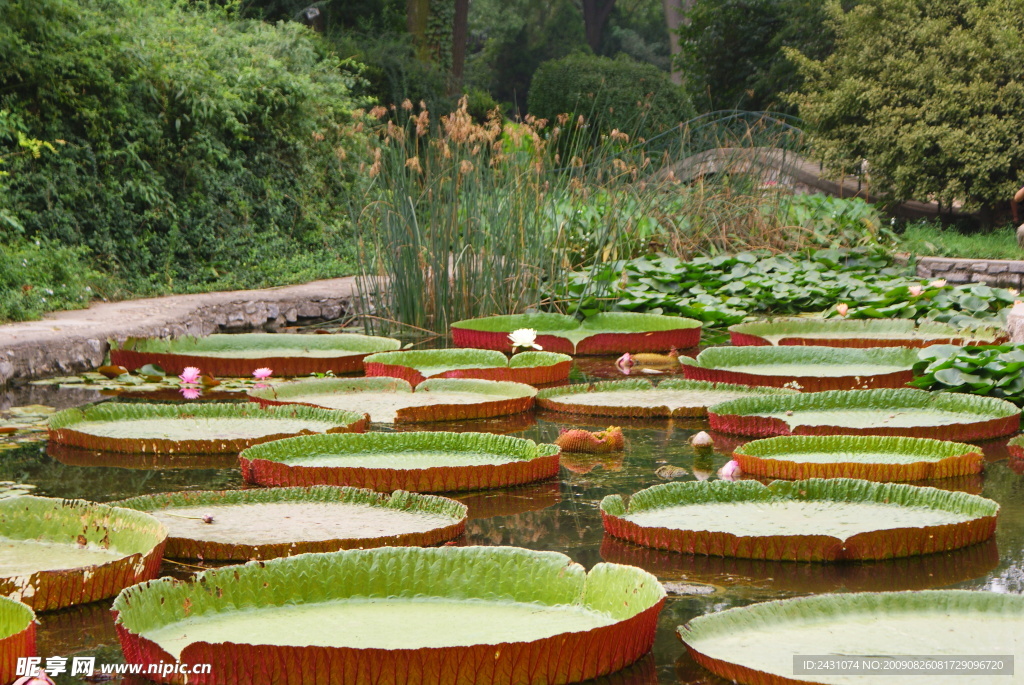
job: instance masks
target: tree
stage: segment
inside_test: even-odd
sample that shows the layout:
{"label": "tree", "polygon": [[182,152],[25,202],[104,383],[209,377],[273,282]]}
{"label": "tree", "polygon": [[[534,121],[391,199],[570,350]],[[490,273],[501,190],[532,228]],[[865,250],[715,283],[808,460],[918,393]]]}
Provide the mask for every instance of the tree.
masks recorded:
{"label": "tree", "polygon": [[610,16],[616,0],[580,0],[584,21],[587,41],[594,53],[599,53],[602,41],[603,32]]}
{"label": "tree", "polygon": [[835,171],[856,169],[864,159],[869,161],[873,186],[895,200],[937,200],[945,206],[961,201],[968,210],[1009,199],[1024,176],[1024,81],[1021,77],[1024,49],[1024,7],[1019,0],[949,0],[939,3],[916,0],[866,0],[847,12],[833,1],[827,8],[838,39],[834,53],[820,61],[792,52],[806,83],[795,99],[802,117],[812,129],[812,146],[822,162]]}

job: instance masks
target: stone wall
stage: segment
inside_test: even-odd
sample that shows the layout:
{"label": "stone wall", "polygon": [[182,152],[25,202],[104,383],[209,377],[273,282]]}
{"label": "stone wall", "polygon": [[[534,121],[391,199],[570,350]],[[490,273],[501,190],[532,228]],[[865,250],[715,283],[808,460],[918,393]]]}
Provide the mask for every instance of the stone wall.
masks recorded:
{"label": "stone wall", "polygon": [[1024,289],[1024,261],[1008,260],[987,260],[963,258],[920,257],[917,261],[917,276],[927,279],[946,279],[949,284],[956,285],[974,282],[1020,290]]}

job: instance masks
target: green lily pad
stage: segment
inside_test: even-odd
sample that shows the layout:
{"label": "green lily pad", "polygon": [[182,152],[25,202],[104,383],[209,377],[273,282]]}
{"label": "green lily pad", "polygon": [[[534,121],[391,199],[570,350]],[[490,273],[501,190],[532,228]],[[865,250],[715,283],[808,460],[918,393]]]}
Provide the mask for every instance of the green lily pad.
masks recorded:
{"label": "green lily pad", "polygon": [[429,379],[419,384],[414,391],[410,383],[401,379],[379,377],[350,379],[318,379],[289,382],[250,390],[247,396],[265,406],[299,404],[334,409],[347,409],[369,413],[371,421],[380,423],[448,421],[494,417],[524,412],[532,408],[537,390],[525,384],[471,379]]}
{"label": "green lily pad", "polygon": [[0,595],[21,601],[36,610],[51,610],[111,597],[125,587],[157,576],[168,532],[159,521],[144,513],[81,501],[63,500],[24,495],[0,500]]}
{"label": "green lily pad", "polygon": [[18,677],[17,668],[19,659],[36,655],[36,630],[35,613],[26,604],[0,596],[0,682],[12,682]]}
{"label": "green lily pad", "polygon": [[1011,403],[999,399],[955,393],[933,393],[911,389],[878,389],[870,390],[833,391],[782,396],[754,396],[722,403],[708,408],[710,427],[720,432],[754,436],[855,434],[876,435],[896,435],[954,440],[983,440],[1016,433],[1020,426],[1020,409]]}
{"label": "green lily pad", "polygon": [[733,456],[739,463],[744,473],[756,476],[797,480],[805,478],[860,478],[873,481],[913,481],[957,477],[981,472],[985,459],[980,448],[968,444],[920,438],[877,436],[782,436],[749,442],[734,451]]}
{"label": "green lily pad", "polygon": [[931,685],[950,685],[1013,682],[1017,679],[994,675],[951,673],[946,669],[936,669],[911,677],[906,666],[872,676],[816,672],[794,673],[794,655],[822,655],[821,661],[842,661],[849,657],[871,657],[877,655],[919,655],[922,659],[976,655],[1019,655],[1024,653],[1024,596],[974,591],[926,590],[928,591],[830,594],[767,602],[701,616],[678,628],[678,634],[695,660],[715,674],[738,683],[763,684],[810,682],[850,685],[869,683],[919,682]]}
{"label": "green lily pad", "polygon": [[566,386],[538,391],[537,406],[548,410],[582,415],[628,417],[706,417],[708,406],[730,400],[753,395],[773,395],[795,393],[793,390],[675,379],[665,380],[656,385],[643,378]]}
{"label": "green lily pad", "polygon": [[366,355],[401,348],[396,339],[350,334],[313,335],[274,333],[249,333],[245,334],[216,334],[200,338],[184,337],[172,340],[131,338],[121,344],[111,340],[111,362],[134,370],[152,363],[172,374],[181,374],[186,367],[196,367],[213,376],[248,377],[258,368],[271,368],[275,376],[300,376],[315,373],[351,373],[362,371],[362,360]]}
{"label": "green lily pad", "polygon": [[909,347],[918,348],[938,344],[951,344],[959,346],[1000,344],[1007,339],[1005,332],[994,327],[960,328],[947,323],[935,322],[916,323],[911,319],[844,319],[786,318],[736,324],[728,328],[733,346],[754,345],[811,345],[841,347]]}
{"label": "green lily pad", "polygon": [[423,432],[403,433],[372,433],[344,436],[315,436],[277,441],[243,451],[239,456],[245,482],[268,486],[349,485],[387,493],[397,489],[419,492],[470,490],[517,485],[551,478],[558,474],[560,449],[555,445],[535,443],[531,440],[485,433]]}
{"label": "green lily pad", "polygon": [[508,381],[536,385],[560,382],[568,379],[573,359],[567,355],[548,352],[524,352],[508,358],[498,351],[471,349],[449,349],[445,350],[414,350],[380,353],[368,356],[363,360],[367,377],[386,376],[401,378],[415,386],[429,378],[475,378],[498,381]]}
{"label": "green lily pad", "polygon": [[946,551],[989,539],[994,533],[999,505],[990,500],[968,494],[900,484],[882,484],[853,479],[814,479],[798,481],[775,481],[768,487],[756,481],[699,481],[666,483],[634,493],[627,507],[619,495],[607,496],[600,505],[607,533],[649,547],[706,555],[801,561],[826,561],[884,559]]}
{"label": "green lily pad", "polygon": [[117,502],[117,506],[145,511],[164,524],[170,532],[165,556],[174,558],[233,560],[265,559],[314,552],[330,552],[344,549],[415,545],[427,546],[457,537],[465,531],[467,506],[448,498],[397,491],[388,495],[358,488],[317,486],[306,488],[279,488],[210,492],[188,492],[143,496]]}
{"label": "green lily pad", "polygon": [[49,437],[51,441],[76,447],[119,452],[140,452],[215,453],[238,452],[247,447],[266,441],[303,434],[360,431],[365,427],[366,415],[348,411],[334,411],[298,406],[264,409],[252,404],[177,404],[173,405],[104,403],[87,407],[65,410],[54,415],[49,421]]}
{"label": "green lily pad", "polygon": [[568,354],[612,354],[648,352],[666,352],[672,347],[683,349],[698,346],[702,322],[680,317],[624,312],[609,312],[592,315],[581,322],[574,317],[553,313],[543,313],[497,316],[460,321],[452,324],[452,336],[455,346],[504,351],[512,349],[507,335],[516,329],[533,329],[538,333],[536,342],[546,351]]}
{"label": "green lily pad", "polygon": [[707,381],[791,388],[808,392],[886,387],[901,387],[914,378],[912,368],[918,360],[916,351],[908,348],[873,348],[865,349],[818,347],[709,347],[694,359],[680,357],[683,373],[688,378]]}
{"label": "green lily pad", "polygon": [[613,672],[637,660],[650,649],[665,592],[655,577],[637,568],[599,563],[589,573],[562,554],[503,547],[385,548],[305,555],[203,572],[187,583],[164,578],[125,590],[113,604],[122,649],[130,662],[144,664],[156,662],[211,663],[210,683],[238,685],[252,683],[248,664],[262,663],[270,653],[277,672],[302,674],[303,664],[318,663],[317,678],[323,682],[362,682],[356,674],[401,674],[400,680],[373,678],[377,682],[444,680],[467,685],[514,685],[580,681]]}

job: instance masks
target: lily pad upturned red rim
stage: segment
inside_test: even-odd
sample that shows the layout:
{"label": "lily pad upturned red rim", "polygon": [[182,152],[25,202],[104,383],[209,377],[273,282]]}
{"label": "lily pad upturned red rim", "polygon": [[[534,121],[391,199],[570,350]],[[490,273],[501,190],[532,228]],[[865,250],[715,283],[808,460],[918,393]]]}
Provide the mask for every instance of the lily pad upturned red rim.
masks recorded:
{"label": "lily pad upturned red rim", "polygon": [[181,418],[250,418],[254,420],[307,419],[334,424],[326,433],[363,432],[369,422],[366,414],[301,406],[266,408],[244,403],[158,404],[108,403],[64,410],[50,417],[48,432],[51,441],[74,447],[112,452],[201,454],[236,453],[255,444],[311,433],[311,431],[269,434],[254,438],[207,438],[184,440],[164,438],[121,438],[96,435],[78,430],[76,426],[89,421],[129,421],[133,419],[165,419],[172,421]]}
{"label": "lily pad upturned red rim", "polygon": [[[346,436],[306,436],[267,443],[243,451],[239,456],[243,478],[247,483],[276,487],[324,485],[361,487],[381,492],[404,490],[411,492],[438,492],[486,489],[519,485],[553,478],[558,474],[560,450],[557,446],[514,437],[481,433],[451,433],[422,431],[406,433],[370,433]],[[515,459],[506,463],[405,469],[357,467],[304,466],[284,462],[300,460],[305,456],[335,453],[377,451],[392,453],[410,450],[461,451],[507,454]]]}
{"label": "lily pad upturned red rim", "polygon": [[[930,439],[893,436],[855,436],[851,435],[799,436],[794,435],[769,438],[746,443],[733,451],[733,456],[739,463],[743,473],[755,476],[796,480],[811,478],[856,478],[879,482],[901,482],[951,478],[980,473],[986,460],[981,449],[973,445]],[[883,462],[861,461],[849,458],[858,452],[875,454],[887,452],[908,455],[917,461]],[[812,452],[837,453],[836,461],[800,461],[787,458],[790,454]]]}
{"label": "lily pad upturned red rim", "polygon": [[0,501],[0,536],[25,540],[47,540],[68,544],[94,544],[124,551],[123,556],[106,563],[67,569],[38,571],[26,576],[12,576],[0,578],[0,595],[21,601],[37,611],[47,611],[112,597],[128,586],[157,577],[160,567],[167,536],[165,527],[154,518],[141,512],[78,500],[65,500],[32,496],[21,496]]}
{"label": "lily pad upturned red rim", "polygon": [[168,558],[244,561],[275,558],[300,554],[391,546],[430,546],[456,538],[464,533],[468,515],[467,506],[450,498],[406,492],[398,490],[388,494],[352,487],[314,486],[310,487],[273,488],[226,491],[191,491],[142,496],[119,501],[114,505],[149,513],[186,507],[293,502],[317,502],[349,504],[443,515],[454,520],[450,525],[440,526],[425,531],[370,537],[264,543],[233,543],[186,537],[169,536],[165,553]]}
{"label": "lily pad upturned red rim", "polygon": [[[949,551],[987,540],[994,535],[999,504],[975,495],[897,483],[876,483],[853,479],[809,479],[800,481],[776,481],[766,486],[756,481],[699,481],[664,483],[635,493],[627,507],[619,495],[609,495],[601,503],[602,519],[606,533],[640,545],[684,553],[788,561],[825,562],[887,559]],[[831,535],[738,535],[728,532],[644,526],[624,518],[627,513],[669,506],[738,501],[763,501],[772,499],[798,501],[831,501],[870,502],[947,510],[972,517],[962,523],[869,530],[842,539]]]}
{"label": "lily pad upturned red rim", "polygon": [[[115,625],[127,662],[145,667],[154,663],[211,664],[211,674],[189,675],[188,685],[310,685],[309,668],[316,668],[316,682],[352,685],[406,685],[411,682],[441,685],[536,685],[579,682],[617,671],[640,659],[652,646],[666,592],[654,576],[633,567],[599,563],[588,572],[563,554],[506,547],[415,547],[344,551],[327,554],[310,554],[205,571],[184,582],[168,578],[141,584],[122,592],[114,603]],[[185,646],[178,660],[143,633],[183,619],[193,612],[201,613],[270,601],[268,594],[293,604],[340,599],[350,596],[473,598],[579,605],[609,614],[615,622],[597,628],[530,640],[485,644],[398,649],[335,647],[309,647],[197,642]],[[183,675],[160,675],[161,683],[183,683]]]}
{"label": "lily pad upturned red rim", "polygon": [[[400,342],[394,339],[350,334],[336,334],[320,336],[275,333],[271,334],[252,333],[248,334],[216,334],[202,338],[182,338],[171,340],[130,338],[123,343],[112,342],[110,351],[111,363],[132,370],[154,363],[170,374],[181,374],[186,367],[197,367],[207,374],[226,377],[249,377],[258,368],[271,368],[277,377],[299,376],[331,372],[338,374],[362,372],[364,357],[377,352],[400,349]],[[302,347],[297,346],[295,356],[258,356],[258,345],[249,358],[230,358],[202,354],[204,342],[208,344],[213,341],[224,341],[240,349],[245,348],[246,341],[256,341],[262,346],[274,341],[279,345],[297,340],[305,344],[345,351],[344,343],[350,343],[355,347],[354,354],[346,354],[334,357],[315,357],[302,354]]]}
{"label": "lily pad upturned red rim", "polygon": [[[418,367],[425,365],[450,363],[465,367],[432,374],[428,378],[465,378],[513,382],[534,386],[558,383],[568,379],[572,366],[572,359],[567,355],[541,351],[522,352],[509,359],[502,353],[491,350],[467,349],[448,349],[444,350],[415,350],[388,352],[369,355],[364,361],[366,377],[391,377],[403,379],[415,387],[428,379]],[[475,363],[480,365],[474,368],[470,366]]]}
{"label": "lily pad upturned red rim", "polygon": [[4,597],[0,597],[0,646],[0,682],[7,683],[14,681],[18,677],[17,668],[19,659],[36,656],[36,620],[34,612],[27,604]]}

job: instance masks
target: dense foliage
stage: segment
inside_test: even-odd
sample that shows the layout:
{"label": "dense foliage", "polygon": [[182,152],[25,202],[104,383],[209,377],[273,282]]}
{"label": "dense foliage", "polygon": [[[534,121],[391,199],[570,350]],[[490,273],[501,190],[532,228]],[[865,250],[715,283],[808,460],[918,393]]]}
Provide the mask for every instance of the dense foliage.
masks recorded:
{"label": "dense foliage", "polygon": [[827,5],[837,37],[836,50],[824,59],[798,58],[799,68],[806,82],[797,98],[800,113],[812,130],[814,151],[832,170],[858,170],[863,159],[869,161],[871,189],[887,193],[894,200],[937,200],[947,207],[960,200],[969,210],[989,203],[1006,202],[1020,185],[1020,171],[1024,165],[1024,139],[1020,134],[1020,114],[1024,109],[1024,83],[1020,78],[1020,65],[1024,57],[1024,16],[1020,2],[1009,0],[954,0],[932,4],[915,0],[865,0],[845,13],[835,2]]}
{"label": "dense foliage", "polygon": [[[750,252],[712,257],[697,257],[687,262],[674,257],[660,256],[605,263],[589,271],[572,273],[564,290],[555,294],[565,307],[588,315],[598,311],[616,310],[674,314],[697,319],[713,326],[732,325],[751,315],[790,315],[831,310],[839,303],[848,303],[850,318],[922,318],[964,325],[1000,320],[1003,311],[1013,303],[1015,295],[1010,291],[978,284],[963,286],[923,286],[908,267],[894,263],[888,255],[874,248],[851,250],[824,249],[805,255]],[[910,287],[921,288],[916,296]]]}
{"label": "dense foliage", "polygon": [[1003,398],[1018,404],[1024,404],[1024,345],[1016,344],[960,347],[952,345],[936,345],[922,349],[919,354],[920,361],[913,367],[917,378],[909,384],[924,389],[959,392]]}
{"label": "dense foliage", "polygon": [[551,120],[564,113],[583,116],[587,120],[594,122],[604,131],[617,130],[644,137],[672,128],[694,116],[695,111],[684,89],[671,83],[668,74],[651,65],[638,62],[625,56],[613,59],[579,53],[541,64],[534,75],[530,88],[529,108],[532,115]]}
{"label": "dense foliage", "polygon": [[[356,104],[350,93],[356,78],[350,65],[339,61],[301,25],[234,20],[227,10],[161,0],[0,0],[0,105],[31,137],[60,142],[52,152],[10,158],[5,168],[10,172],[0,206],[9,220],[0,227],[6,245],[38,240],[41,248],[54,244],[85,246],[95,263],[133,293],[271,284],[350,272],[352,252],[344,195],[350,178],[345,124]],[[9,148],[16,142],[0,129],[0,143]]]}

